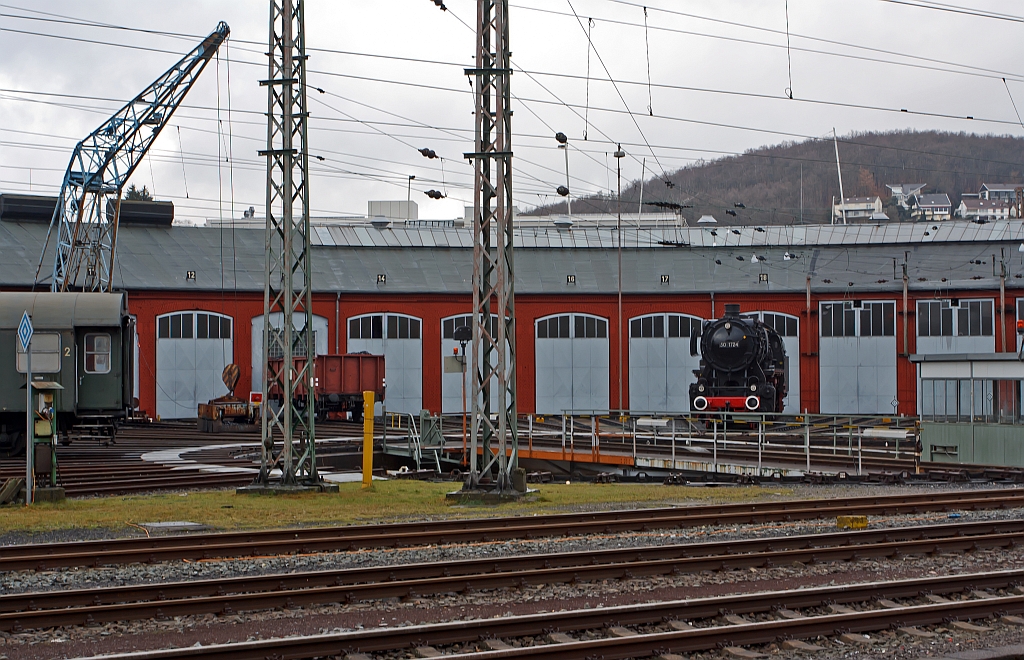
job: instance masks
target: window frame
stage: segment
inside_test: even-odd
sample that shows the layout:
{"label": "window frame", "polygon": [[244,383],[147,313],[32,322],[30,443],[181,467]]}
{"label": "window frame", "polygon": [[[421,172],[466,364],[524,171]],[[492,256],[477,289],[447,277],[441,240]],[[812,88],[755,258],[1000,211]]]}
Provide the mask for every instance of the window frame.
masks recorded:
{"label": "window frame", "polygon": [[[83,369],[84,373],[92,375],[101,375],[111,373],[112,341],[111,333],[107,332],[90,332],[83,335]],[[100,370],[95,368],[95,356],[106,355],[106,370]],[[95,349],[95,338],[106,338],[107,344],[106,351],[100,351]],[[89,350],[90,338],[93,338],[93,349]],[[93,361],[93,368],[90,370],[90,357],[94,358]]]}

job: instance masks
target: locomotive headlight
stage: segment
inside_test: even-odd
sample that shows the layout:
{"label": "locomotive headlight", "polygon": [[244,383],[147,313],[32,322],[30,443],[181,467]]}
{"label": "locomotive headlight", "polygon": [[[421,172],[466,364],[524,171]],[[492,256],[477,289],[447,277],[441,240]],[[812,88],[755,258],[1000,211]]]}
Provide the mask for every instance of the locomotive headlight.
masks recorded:
{"label": "locomotive headlight", "polygon": [[694,398],[693,407],[700,411],[705,410],[708,406],[708,400],[703,396],[699,396]]}
{"label": "locomotive headlight", "polygon": [[757,385],[756,383],[750,385],[750,390],[752,391],[756,391],[757,389]]}
{"label": "locomotive headlight", "polygon": [[751,395],[746,398],[745,403],[748,410],[755,410],[759,407],[760,403],[759,397]]}
{"label": "locomotive headlight", "polygon": [[698,385],[698,388],[697,388],[699,392],[704,392],[705,390],[705,389],[704,385]]}

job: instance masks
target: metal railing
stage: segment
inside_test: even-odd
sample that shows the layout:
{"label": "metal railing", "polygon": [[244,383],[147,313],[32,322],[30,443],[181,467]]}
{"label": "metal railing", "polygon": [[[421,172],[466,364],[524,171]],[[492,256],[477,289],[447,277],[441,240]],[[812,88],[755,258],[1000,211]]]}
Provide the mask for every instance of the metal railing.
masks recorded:
{"label": "metal railing", "polygon": [[679,468],[681,454],[685,456],[682,463],[692,463],[696,460],[710,464],[712,471],[719,471],[720,454],[728,454],[728,462],[736,463],[738,455],[751,463],[756,453],[756,465],[759,472],[766,467],[766,458],[778,464],[783,458],[788,463],[799,456],[806,472],[811,472],[816,458],[823,467],[832,467],[838,462],[829,458],[845,457],[847,465],[855,461],[857,474],[863,474],[865,461],[875,466],[899,467],[900,463],[912,462],[916,466],[920,459],[918,418],[905,416],[815,415],[784,416],[748,413],[689,413],[597,411],[566,411],[560,418],[561,429],[536,433],[530,425],[527,442],[532,450],[534,436],[555,438],[566,456],[611,454],[628,455],[634,465],[656,456],[663,456],[662,466],[670,470]]}

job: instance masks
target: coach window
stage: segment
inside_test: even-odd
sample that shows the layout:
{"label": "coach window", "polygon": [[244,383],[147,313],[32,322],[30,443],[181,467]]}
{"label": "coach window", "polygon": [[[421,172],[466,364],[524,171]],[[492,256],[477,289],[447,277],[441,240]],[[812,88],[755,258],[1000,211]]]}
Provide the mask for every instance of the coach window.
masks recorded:
{"label": "coach window", "polygon": [[105,333],[90,333],[85,335],[85,372],[91,374],[104,374],[110,372],[110,356],[111,346],[110,335]]}
{"label": "coach window", "polygon": [[[46,373],[58,373],[61,369],[61,342],[59,333],[35,332],[31,340],[32,362],[32,371],[37,374]],[[25,373],[27,369],[27,357],[19,342],[16,342],[17,360],[17,373]]]}

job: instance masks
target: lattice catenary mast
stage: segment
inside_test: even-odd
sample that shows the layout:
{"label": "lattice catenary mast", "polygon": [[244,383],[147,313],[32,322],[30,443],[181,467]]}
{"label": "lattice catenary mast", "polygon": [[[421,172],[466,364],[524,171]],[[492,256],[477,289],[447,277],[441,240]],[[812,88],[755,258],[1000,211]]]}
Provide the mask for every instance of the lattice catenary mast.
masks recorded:
{"label": "lattice catenary mast", "polygon": [[[228,25],[222,21],[210,35],[76,146],[66,172],[35,276],[37,284],[52,230],[57,226],[57,242],[50,286],[53,292],[75,290],[109,292],[113,278],[118,223],[122,189],[154,141],[230,32]],[[108,209],[108,199],[112,195],[114,200]]]}
{"label": "lattice catenary mast", "polygon": [[[267,157],[265,275],[263,350],[262,463],[256,486],[317,487],[323,485],[316,471],[313,381],[315,348],[312,327],[312,264],[310,251],[306,69],[303,0],[270,0],[269,75],[260,83],[268,88],[268,121],[267,148],[259,154]],[[280,328],[272,327],[272,314],[281,316]],[[270,393],[280,402],[280,406],[270,406]],[[280,437],[282,444],[278,452],[275,435]]]}
{"label": "lattice catenary mast", "polygon": [[[471,489],[492,486],[503,492],[512,492],[512,474],[518,464],[513,237],[512,214],[512,173],[510,85],[511,72],[507,0],[478,0],[476,67],[465,72],[475,78],[475,151],[464,155],[474,161],[475,179],[474,210],[473,331],[473,380],[470,473],[466,486]],[[497,388],[497,416],[491,419],[491,388]]]}

